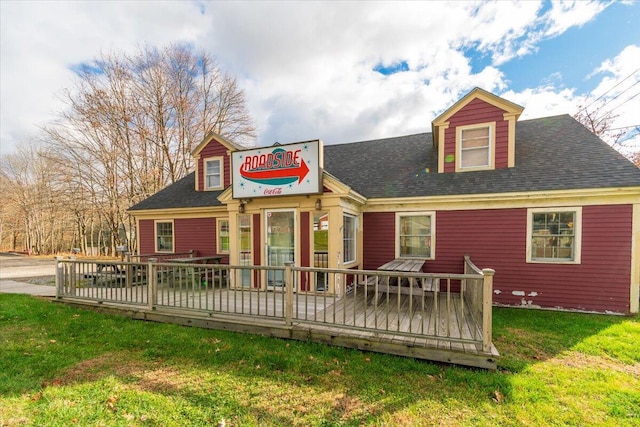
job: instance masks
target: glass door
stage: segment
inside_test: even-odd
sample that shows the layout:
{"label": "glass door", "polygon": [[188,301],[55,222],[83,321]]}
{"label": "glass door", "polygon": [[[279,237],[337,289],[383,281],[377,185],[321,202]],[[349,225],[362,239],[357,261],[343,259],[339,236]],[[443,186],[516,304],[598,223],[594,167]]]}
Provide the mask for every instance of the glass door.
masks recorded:
{"label": "glass door", "polygon": [[[328,268],[328,242],[329,216],[328,212],[313,212],[313,266],[317,268]],[[328,273],[316,273],[315,291],[327,291],[328,277]]]}
{"label": "glass door", "polygon": [[[242,266],[248,266],[252,265],[252,260],[251,241],[252,237],[251,226],[251,217],[248,215],[240,215],[238,218],[239,251],[239,264]],[[251,269],[241,269],[239,272],[239,286],[246,287],[251,287]]]}
{"label": "glass door", "polygon": [[[270,210],[266,212],[266,258],[268,266],[284,266],[286,262],[294,262],[295,246],[295,211],[291,210]],[[267,277],[268,287],[272,289],[281,289],[284,285],[284,271],[276,270],[268,270]]]}

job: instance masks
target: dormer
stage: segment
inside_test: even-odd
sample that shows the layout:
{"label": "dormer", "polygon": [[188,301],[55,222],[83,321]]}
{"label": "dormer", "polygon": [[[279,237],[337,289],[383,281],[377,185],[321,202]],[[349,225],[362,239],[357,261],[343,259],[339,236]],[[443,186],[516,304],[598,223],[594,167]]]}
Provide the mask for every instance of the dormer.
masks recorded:
{"label": "dormer", "polygon": [[522,107],[479,88],[475,88],[434,120],[432,124],[432,131],[434,147],[438,150],[438,172],[443,173],[501,169],[515,166],[515,124],[523,110]]}
{"label": "dormer", "polygon": [[195,162],[195,187],[196,191],[221,191],[228,187],[231,183],[231,152],[241,149],[240,147],[221,136],[213,132],[209,132],[204,138],[202,142],[191,152]]}

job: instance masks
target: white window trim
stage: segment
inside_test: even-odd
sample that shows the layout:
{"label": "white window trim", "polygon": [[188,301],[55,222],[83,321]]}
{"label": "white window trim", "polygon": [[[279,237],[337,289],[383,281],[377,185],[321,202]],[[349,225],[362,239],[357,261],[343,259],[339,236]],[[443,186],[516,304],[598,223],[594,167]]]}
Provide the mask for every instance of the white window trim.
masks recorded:
{"label": "white window trim", "polygon": [[396,212],[395,219],[395,258],[401,258],[412,259],[417,257],[400,256],[400,218],[410,216],[431,216],[431,252],[429,257],[425,258],[420,257],[420,259],[435,260],[436,240],[435,238],[436,234],[436,211],[411,211],[409,212]]}
{"label": "white window trim", "polygon": [[[228,217],[224,217],[220,218],[216,218],[216,241],[217,239],[216,245],[217,253],[226,254],[230,253],[231,239],[231,226],[230,221]],[[220,224],[223,220],[227,222],[229,243],[229,249],[225,250],[221,250],[221,243]]]}
{"label": "white window trim", "polygon": [[[213,156],[215,157],[210,157],[203,159],[203,181],[204,179],[203,187],[205,191],[219,190],[224,189],[224,158],[221,156]],[[208,187],[207,184],[208,180],[207,179],[207,163],[211,161],[219,161],[220,167],[220,186],[214,187]]]}
{"label": "white window trim", "polygon": [[[582,207],[572,206],[574,207],[533,208],[527,209],[526,253],[526,263],[551,264],[581,264],[581,248],[582,226]],[[551,212],[575,212],[574,237],[574,260],[556,259],[532,259],[532,236],[533,214],[538,213],[548,213]]]}
{"label": "white window trim", "polygon": [[[154,220],[154,247],[156,253],[175,253],[175,236],[176,232],[175,227],[174,220]],[[161,223],[172,223],[172,251],[164,250],[159,250],[158,245],[158,234],[157,225]]]}
{"label": "white window trim", "polygon": [[[353,248],[353,258],[349,260],[345,259],[346,254],[345,253],[342,254],[343,261],[343,265],[353,264],[357,262],[358,258],[358,216],[351,214],[347,213],[343,213],[343,227],[344,225],[344,218],[349,217],[353,219],[353,232],[354,230],[353,239],[354,243]],[[343,253],[344,251],[344,245],[345,239],[344,234],[344,230],[343,228],[342,243],[342,247]]]}
{"label": "white window trim", "polygon": [[[493,122],[479,123],[461,126],[456,127],[456,139],[455,172],[461,172],[485,170],[491,170],[495,169],[495,150],[496,128],[496,121]],[[480,128],[484,128],[489,127],[489,154],[488,165],[469,167],[462,167],[462,133],[464,130],[468,130]]]}

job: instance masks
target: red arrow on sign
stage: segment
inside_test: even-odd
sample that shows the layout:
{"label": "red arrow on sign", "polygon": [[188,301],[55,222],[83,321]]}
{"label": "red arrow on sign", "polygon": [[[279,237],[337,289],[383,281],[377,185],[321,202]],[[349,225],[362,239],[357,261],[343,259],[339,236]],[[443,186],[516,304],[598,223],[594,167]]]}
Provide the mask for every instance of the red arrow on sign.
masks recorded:
{"label": "red arrow on sign", "polygon": [[264,180],[282,178],[286,178],[297,177],[299,185],[309,172],[309,169],[304,160],[305,159],[301,159],[300,165],[293,167],[266,170],[250,171],[245,170],[245,165],[243,164],[239,173],[245,178],[251,180]]}

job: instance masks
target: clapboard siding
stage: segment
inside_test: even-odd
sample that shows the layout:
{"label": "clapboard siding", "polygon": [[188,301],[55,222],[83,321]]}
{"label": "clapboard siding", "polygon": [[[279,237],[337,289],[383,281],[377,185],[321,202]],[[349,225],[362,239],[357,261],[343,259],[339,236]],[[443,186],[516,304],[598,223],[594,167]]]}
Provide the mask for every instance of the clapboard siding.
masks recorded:
{"label": "clapboard siding", "polygon": [[363,218],[363,251],[364,269],[374,269],[383,264],[395,258],[395,213],[391,212],[386,212],[382,213],[364,213]]}
{"label": "clapboard siding", "polygon": [[[496,122],[496,131],[495,168],[498,169],[508,167],[508,122],[503,118],[504,110],[503,110],[480,99],[476,98],[452,116],[449,120],[449,126],[445,131],[445,139],[444,156],[456,156],[455,146],[457,127],[479,123]],[[455,162],[445,162],[445,172],[455,172]]]}
{"label": "clapboard siding", "polygon": [[174,231],[175,251],[179,253],[195,250],[197,256],[215,255],[217,253],[216,222],[216,218],[192,218],[188,219],[174,219]]}
{"label": "clapboard siding", "polygon": [[155,234],[154,229],[154,220],[140,220],[138,233],[139,237],[139,254],[152,254],[155,252],[154,237]]}
{"label": "clapboard siding", "polygon": [[[425,262],[424,271],[442,273],[463,273],[463,255],[470,255],[472,260],[481,268],[489,267],[496,270],[494,281],[494,301],[499,304],[536,306],[593,311],[628,312],[631,262],[631,239],[632,205],[614,205],[610,206],[584,206],[582,213],[581,264],[526,263],[526,237],[527,209],[498,209],[459,211],[440,211],[436,213],[436,234],[435,259]],[[366,269],[373,269],[394,258],[395,238],[394,213],[369,213],[364,215],[364,264]]]}
{"label": "clapboard siding", "polygon": [[231,181],[230,177],[231,171],[231,161],[226,147],[214,140],[211,140],[200,152],[200,157],[198,160],[197,168],[198,172],[198,191],[204,191],[204,160],[208,158],[221,156],[224,160],[224,186],[225,188],[230,185]]}
{"label": "clapboard siding", "polygon": [[[211,217],[207,218],[173,219],[174,233],[175,253],[185,253],[194,250],[197,256],[202,256],[217,255],[216,218]],[[155,253],[155,246],[154,241],[155,237],[154,220],[140,220],[140,254],[148,255]],[[222,262],[228,263],[228,256],[224,256]]]}

